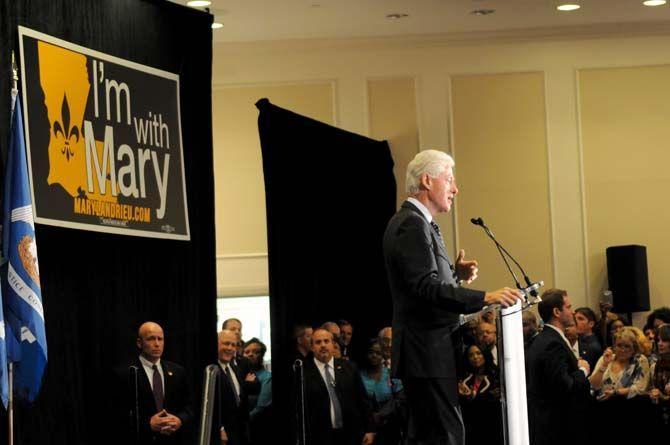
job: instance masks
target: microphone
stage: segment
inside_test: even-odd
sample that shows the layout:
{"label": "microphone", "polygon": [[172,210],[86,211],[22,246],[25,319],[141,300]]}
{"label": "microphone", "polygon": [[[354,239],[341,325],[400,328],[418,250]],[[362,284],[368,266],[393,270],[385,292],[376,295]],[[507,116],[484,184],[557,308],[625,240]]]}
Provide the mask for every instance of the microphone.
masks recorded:
{"label": "microphone", "polygon": [[[140,432],[139,409],[139,396],[138,375],[139,367],[135,365],[131,364],[128,368],[132,373],[133,386],[134,404],[133,410],[129,413],[133,418],[134,427],[135,431],[135,443],[140,444]],[[131,377],[129,373],[129,378]]]}
{"label": "microphone", "polygon": [[487,235],[495,244],[509,271],[513,277],[518,289],[523,289],[516,275],[512,270],[508,262],[505,257],[505,254],[511,259],[521,272],[525,281],[527,286],[531,288],[530,293],[534,298],[538,296],[536,288],[521,265],[497,240],[490,229],[486,225],[481,217],[471,218],[471,223],[475,225],[481,226]]}

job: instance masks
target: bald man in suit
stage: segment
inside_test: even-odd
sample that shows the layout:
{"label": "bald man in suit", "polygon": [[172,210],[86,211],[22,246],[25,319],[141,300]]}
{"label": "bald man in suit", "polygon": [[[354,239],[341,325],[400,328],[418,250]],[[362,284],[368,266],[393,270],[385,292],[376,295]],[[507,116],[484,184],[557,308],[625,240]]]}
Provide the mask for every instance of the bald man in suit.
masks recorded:
{"label": "bald man in suit", "polygon": [[128,366],[119,367],[115,369],[116,378],[113,395],[117,413],[125,428],[113,428],[110,433],[126,443],[142,445],[146,444],[159,445],[181,445],[186,443],[187,429],[193,418],[193,411],[184,368],[178,364],[162,359],[164,348],[164,334],[161,326],[153,322],[145,322],[139,327],[136,343],[140,355]]}

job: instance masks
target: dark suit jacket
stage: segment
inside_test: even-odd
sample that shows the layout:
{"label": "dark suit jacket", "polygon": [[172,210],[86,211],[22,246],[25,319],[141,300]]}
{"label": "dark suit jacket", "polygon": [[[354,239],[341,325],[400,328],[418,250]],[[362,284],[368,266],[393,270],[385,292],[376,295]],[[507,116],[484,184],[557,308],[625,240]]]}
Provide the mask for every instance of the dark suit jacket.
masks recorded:
{"label": "dark suit jacket", "polygon": [[574,354],[560,334],[550,327],[546,326],[536,338],[527,352],[526,366],[527,370],[527,392],[529,408],[530,438],[531,444],[544,445],[575,443],[579,438],[584,436],[584,420],[587,416],[583,415],[582,409],[587,406],[590,389],[590,384],[583,372],[579,368]]}
{"label": "dark suit jacket", "polygon": [[392,372],[395,377],[444,378],[456,379],[455,356],[459,314],[476,312],[484,306],[484,292],[459,287],[451,268],[451,261],[439,237],[420,211],[411,203],[405,202],[387,226],[383,243],[386,269],[393,299],[393,321]]}
{"label": "dark suit jacket", "polygon": [[130,365],[114,369],[115,379],[114,390],[112,395],[116,412],[115,418],[119,419],[126,428],[111,428],[114,435],[125,437],[121,443],[135,444],[135,398],[134,375],[129,366],[137,366],[139,404],[140,444],[171,445],[183,444],[187,442],[188,431],[194,415],[191,400],[191,394],[188,387],[184,368],[177,364],[165,360],[161,360],[164,377],[164,409],[169,413],[179,417],[182,422],[182,427],[172,435],[167,436],[152,432],[150,426],[150,418],[158,412],[156,407],[148,377],[139,360],[135,359]]}
{"label": "dark suit jacket", "polygon": [[[334,359],[334,371],[335,387],[342,411],[345,442],[339,445],[360,444],[365,432],[373,431],[371,419],[371,409],[367,399],[367,394],[358,370],[350,361],[339,359]],[[307,444],[329,444],[326,434],[332,427],[330,412],[330,400],[325,382],[311,356],[304,361],[305,399],[305,417]],[[294,388],[293,394],[299,393],[298,388]]]}
{"label": "dark suit jacket", "polygon": [[231,385],[223,370],[217,375],[216,392],[216,401],[213,412],[211,445],[220,445],[220,430],[222,425],[225,429],[229,440],[228,445],[243,445],[249,442],[249,411],[248,394],[257,394],[260,390],[260,383],[257,379],[253,382],[245,382],[245,377],[250,372],[250,365],[247,359],[240,360],[230,364],[240,386],[239,405],[238,405]]}
{"label": "dark suit jacket", "polygon": [[582,358],[588,362],[591,370],[594,370],[596,364],[598,360],[603,354],[603,349],[596,335],[592,334],[587,336],[580,336],[578,339],[578,344],[580,356]]}

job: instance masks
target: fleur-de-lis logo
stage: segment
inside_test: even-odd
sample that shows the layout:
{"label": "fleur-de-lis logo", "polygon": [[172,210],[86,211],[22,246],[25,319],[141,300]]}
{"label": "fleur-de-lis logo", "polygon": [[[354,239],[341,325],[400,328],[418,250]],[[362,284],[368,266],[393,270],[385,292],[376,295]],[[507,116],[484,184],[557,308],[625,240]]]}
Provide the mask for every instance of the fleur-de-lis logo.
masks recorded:
{"label": "fleur-de-lis logo", "polygon": [[80,136],[79,128],[74,124],[70,129],[70,110],[66,93],[64,96],[61,108],[62,126],[59,121],[54,121],[53,128],[54,136],[58,138],[59,132],[65,143],[61,149],[61,154],[65,155],[68,162],[74,155],[74,152],[71,147],[70,142],[74,137],[74,143],[78,143]]}

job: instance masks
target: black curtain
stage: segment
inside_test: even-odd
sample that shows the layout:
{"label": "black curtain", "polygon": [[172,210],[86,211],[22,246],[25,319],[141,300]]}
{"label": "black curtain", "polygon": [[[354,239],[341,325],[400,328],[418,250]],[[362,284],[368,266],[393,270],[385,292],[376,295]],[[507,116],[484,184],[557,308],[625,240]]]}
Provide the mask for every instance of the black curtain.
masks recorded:
{"label": "black curtain", "polygon": [[[49,356],[45,379],[39,397],[32,406],[19,403],[16,409],[16,444],[103,444],[109,431],[121,426],[107,423],[103,413],[110,400],[104,399],[108,372],[114,365],[126,362],[138,353],[135,347],[136,328],[141,321],[155,320],[165,329],[165,358],[180,363],[186,367],[196,401],[204,365],[216,360],[216,298],[214,196],[211,118],[211,15],[160,0],[0,0],[0,144],[2,159],[6,159],[9,126],[11,50],[19,56],[17,26],[22,25],[89,48],[180,75],[181,120],[191,241],[176,241],[104,234],[38,225],[36,229]],[[0,443],[6,443],[6,418],[1,407]]]}
{"label": "black curtain", "polygon": [[[315,326],[329,320],[346,319],[354,326],[353,343],[358,351],[367,349],[363,346],[382,327],[390,324],[392,308],[382,256],[382,239],[385,226],[395,210],[396,190],[392,160],[388,144],[342,130],[272,105],[266,98],[255,104],[260,111],[259,124],[266,193],[273,359],[273,406],[289,407],[290,366],[289,359],[293,350],[292,331],[293,324],[304,322]],[[286,433],[293,420],[279,415],[277,428]],[[279,414],[286,413],[286,409],[278,408]]]}

